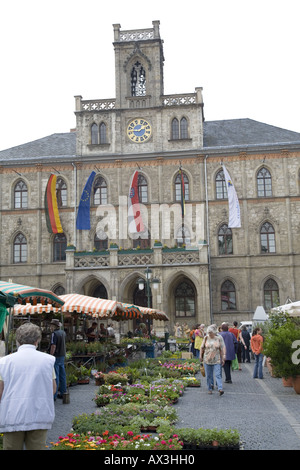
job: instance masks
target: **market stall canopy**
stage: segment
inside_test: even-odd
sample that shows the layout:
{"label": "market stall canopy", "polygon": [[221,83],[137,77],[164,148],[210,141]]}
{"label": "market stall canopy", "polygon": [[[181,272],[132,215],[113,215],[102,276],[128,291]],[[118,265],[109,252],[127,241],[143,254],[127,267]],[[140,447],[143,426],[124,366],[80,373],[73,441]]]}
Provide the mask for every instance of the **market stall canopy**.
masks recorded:
{"label": "market stall canopy", "polygon": [[291,316],[296,316],[294,317],[300,316],[300,301],[295,301],[297,302],[294,302],[282,305],[272,309],[271,312],[274,313],[278,312],[283,311],[287,313]]}
{"label": "market stall canopy", "polygon": [[17,303],[21,304],[24,302],[33,304],[39,302],[46,304],[50,304],[54,307],[61,307],[64,303],[63,299],[62,299],[51,291],[23,285],[2,281],[0,281],[0,302],[8,308],[13,306]]}
{"label": "market stall canopy", "polygon": [[74,312],[89,315],[95,318],[102,318],[121,319],[125,320],[127,319],[143,317],[141,311],[134,306],[130,305],[126,307],[120,302],[77,294],[66,294],[59,297],[64,300],[64,304],[61,310],[64,313],[70,313]]}
{"label": "market stall canopy", "polygon": [[[163,321],[169,321],[169,319],[165,312],[150,308],[149,307],[135,306],[137,308],[142,312],[143,316],[143,318],[155,319]],[[122,303],[122,305],[126,307],[126,308],[131,304]]]}
{"label": "market stall canopy", "polygon": [[65,294],[58,297],[63,301],[64,305],[59,309],[50,305],[44,305],[40,304],[34,305],[29,304],[25,305],[16,305],[14,308],[14,315],[24,315],[40,313],[47,313],[51,312],[56,313],[61,312],[64,314],[69,314],[76,313],[93,317],[94,318],[99,318],[117,320],[126,320],[134,318],[142,318],[143,316],[142,312],[135,306],[129,304],[125,306],[121,303],[116,301],[87,296],[79,294]]}

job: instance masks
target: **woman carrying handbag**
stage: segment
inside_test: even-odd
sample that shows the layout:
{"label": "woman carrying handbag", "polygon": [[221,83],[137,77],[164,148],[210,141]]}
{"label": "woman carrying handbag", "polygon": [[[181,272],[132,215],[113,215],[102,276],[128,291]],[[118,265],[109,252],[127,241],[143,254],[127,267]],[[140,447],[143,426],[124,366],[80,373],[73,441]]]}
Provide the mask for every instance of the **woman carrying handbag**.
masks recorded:
{"label": "woman carrying handbag", "polygon": [[200,362],[204,361],[205,374],[207,381],[208,393],[212,394],[213,387],[214,381],[214,374],[216,380],[217,386],[220,396],[224,394],[222,383],[222,365],[224,365],[226,356],[226,351],[224,342],[222,337],[217,334],[217,329],[215,325],[212,325],[207,328],[207,336],[205,337],[200,350]]}

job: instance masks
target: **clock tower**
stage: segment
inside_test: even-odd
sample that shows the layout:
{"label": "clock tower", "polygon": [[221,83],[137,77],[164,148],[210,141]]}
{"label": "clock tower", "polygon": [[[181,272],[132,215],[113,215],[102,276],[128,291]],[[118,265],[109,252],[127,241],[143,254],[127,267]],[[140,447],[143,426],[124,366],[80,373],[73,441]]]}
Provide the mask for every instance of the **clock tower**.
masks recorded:
{"label": "clock tower", "polygon": [[160,21],[152,21],[153,28],[138,30],[120,30],[120,24],[113,25],[114,31],[115,66],[116,88],[116,108],[120,109],[133,108],[147,108],[160,106],[163,93],[163,66],[164,62],[163,51],[163,42],[160,37],[159,27]]}
{"label": "clock tower", "polygon": [[152,28],[129,30],[121,30],[120,24],[113,24],[115,60],[115,98],[109,99],[103,99],[83,100],[81,96],[76,96],[76,150],[78,155],[104,160],[109,160],[116,155],[122,158],[139,155],[146,159],[166,152],[175,154],[198,151],[203,145],[203,109],[202,88],[196,88],[194,93],[168,95],[164,95],[164,64],[163,41],[160,37],[160,21],[152,21]]}

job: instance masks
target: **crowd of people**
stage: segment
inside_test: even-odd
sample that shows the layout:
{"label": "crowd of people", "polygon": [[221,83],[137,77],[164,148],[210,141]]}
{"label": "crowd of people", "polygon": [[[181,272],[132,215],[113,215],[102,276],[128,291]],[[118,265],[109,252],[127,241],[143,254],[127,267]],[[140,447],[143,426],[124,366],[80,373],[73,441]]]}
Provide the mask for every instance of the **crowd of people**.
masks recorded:
{"label": "crowd of people", "polygon": [[235,320],[232,326],[225,322],[219,327],[215,324],[208,326],[206,330],[204,324],[197,325],[189,331],[190,348],[190,352],[204,364],[206,381],[209,394],[212,394],[215,382],[218,391],[220,395],[224,395],[222,375],[222,370],[224,371],[225,383],[232,384],[232,378],[231,374],[232,370],[242,370],[241,364],[246,362],[251,363],[251,354],[255,361],[253,373],[253,378],[263,379],[263,341],[262,330],[258,327],[254,329],[252,336],[245,326],[239,329],[238,324]]}

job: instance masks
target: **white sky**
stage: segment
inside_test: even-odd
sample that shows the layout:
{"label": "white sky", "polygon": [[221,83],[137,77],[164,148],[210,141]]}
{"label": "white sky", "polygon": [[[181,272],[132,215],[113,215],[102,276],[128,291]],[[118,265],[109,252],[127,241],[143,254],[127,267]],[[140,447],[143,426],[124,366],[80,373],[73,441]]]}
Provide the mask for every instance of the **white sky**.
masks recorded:
{"label": "white sky", "polygon": [[1,58],[0,82],[1,86],[0,150],[28,142],[54,133],[67,132],[75,126],[75,95],[82,95],[83,99],[115,98],[115,79],[113,37],[113,23],[120,23],[122,30],[152,28],[152,20],[160,20],[160,33],[164,43],[164,94],[193,93],[197,86],[203,87],[205,120],[248,118],[300,132],[299,53],[299,22],[300,0],[153,0],[135,2],[123,0],[30,0],[2,0],[0,6],[1,26],[0,30]]}

